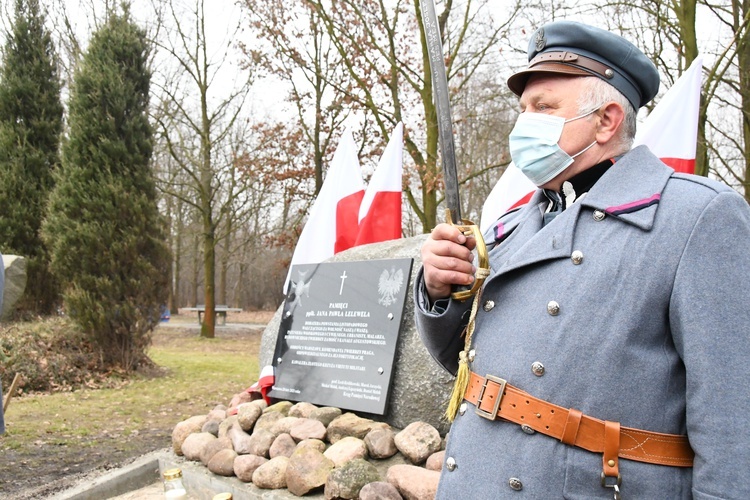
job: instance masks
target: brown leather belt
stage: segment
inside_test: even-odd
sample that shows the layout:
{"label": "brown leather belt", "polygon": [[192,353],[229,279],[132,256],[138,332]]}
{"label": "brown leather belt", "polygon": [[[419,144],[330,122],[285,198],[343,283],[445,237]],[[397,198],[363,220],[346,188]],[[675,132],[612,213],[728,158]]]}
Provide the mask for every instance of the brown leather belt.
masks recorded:
{"label": "brown leather belt", "polygon": [[555,438],[566,444],[576,446],[592,452],[603,453],[603,463],[604,475],[617,477],[618,471],[618,457],[647,463],[680,467],[692,467],[694,454],[685,435],[666,434],[623,427],[617,422],[603,421],[583,414],[577,410],[564,408],[534,397],[496,377],[491,376],[483,377],[471,372],[469,386],[465,394],[465,400],[475,405],[477,414],[490,420],[501,418]]}

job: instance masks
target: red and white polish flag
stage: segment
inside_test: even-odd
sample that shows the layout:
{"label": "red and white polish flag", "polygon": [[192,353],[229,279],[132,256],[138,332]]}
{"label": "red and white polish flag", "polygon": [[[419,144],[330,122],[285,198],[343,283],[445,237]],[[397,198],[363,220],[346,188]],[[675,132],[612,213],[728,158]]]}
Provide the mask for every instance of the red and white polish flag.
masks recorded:
{"label": "red and white polish flag", "polygon": [[[694,173],[696,153],[700,97],[702,77],[702,58],[698,57],[660,100],[646,119],[639,127],[633,145],[645,145],[666,164],[679,172]],[[484,203],[480,223],[480,230],[484,233],[506,212],[527,202],[537,187],[511,162]]]}
{"label": "red and white polish flag", "polygon": [[696,154],[701,85],[702,85],[702,57],[697,57],[657,104],[642,125],[640,125],[636,134],[634,145],[647,145],[652,152],[666,164],[678,172],[694,174]]}
{"label": "red and white polish flag", "polygon": [[395,128],[366,189],[364,197],[358,211],[359,229],[355,245],[359,245],[384,241],[401,238],[402,232],[402,185],[403,163],[403,125],[399,122]]}
{"label": "red and white polish flag", "polygon": [[247,390],[249,392],[255,391],[260,393],[264,400],[268,403],[270,403],[268,393],[272,387],[275,381],[274,367],[271,365],[266,365],[262,369],[257,382],[250,386]]}
{"label": "red and white polish flag", "polygon": [[[356,148],[351,131],[347,129],[343,134],[335,152],[322,187],[310,211],[309,216],[296,245],[290,266],[304,264],[321,263],[336,253],[354,246],[358,232],[358,215],[361,202],[365,192]],[[286,276],[285,290],[289,280],[289,275]]]}

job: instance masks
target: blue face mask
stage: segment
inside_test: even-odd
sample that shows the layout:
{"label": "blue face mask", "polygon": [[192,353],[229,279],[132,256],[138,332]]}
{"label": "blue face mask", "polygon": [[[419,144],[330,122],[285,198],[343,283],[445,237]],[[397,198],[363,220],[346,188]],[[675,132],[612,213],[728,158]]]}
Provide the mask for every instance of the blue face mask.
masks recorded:
{"label": "blue face mask", "polygon": [[574,159],[594,145],[596,140],[575,155],[571,156],[561,149],[558,144],[565,124],[572,121],[588,116],[599,109],[596,108],[584,114],[567,120],[561,117],[540,113],[523,112],[519,115],[516,124],[509,137],[509,146],[511,157],[516,166],[537,186],[541,186],[553,179],[573,163]]}

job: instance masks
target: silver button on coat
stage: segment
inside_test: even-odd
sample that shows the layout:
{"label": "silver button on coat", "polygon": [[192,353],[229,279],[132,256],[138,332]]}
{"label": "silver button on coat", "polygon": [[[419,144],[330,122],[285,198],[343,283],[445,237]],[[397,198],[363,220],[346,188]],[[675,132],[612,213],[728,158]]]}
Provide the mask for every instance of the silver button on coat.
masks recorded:
{"label": "silver button on coat", "polygon": [[523,486],[523,485],[520,479],[516,478],[510,478],[509,481],[509,485],[513,490],[518,491],[522,490]]}
{"label": "silver button on coat", "polygon": [[540,362],[536,361],[532,363],[531,368],[533,374],[539,377],[540,377],[544,375],[545,371],[544,365]]}
{"label": "silver button on coat", "polygon": [[467,405],[466,403],[462,403],[459,408],[459,413],[460,415],[464,415],[467,409]]}
{"label": "silver button on coat", "polygon": [[450,471],[454,471],[457,467],[456,460],[452,457],[448,457],[445,462],[446,468]]}
{"label": "silver button on coat", "polygon": [[555,316],[559,314],[560,310],[560,305],[555,301],[549,301],[547,305],[547,311],[550,315]]}
{"label": "silver button on coat", "polygon": [[574,265],[579,265],[582,263],[583,259],[583,253],[579,250],[575,250],[571,255],[571,259]]}
{"label": "silver button on coat", "polygon": [[483,306],[483,307],[486,312],[488,312],[492,310],[495,306],[495,305],[494,301],[490,300],[486,300]]}
{"label": "silver button on coat", "polygon": [[600,210],[595,210],[593,213],[593,217],[595,221],[602,221],[605,217],[605,212],[604,212]]}

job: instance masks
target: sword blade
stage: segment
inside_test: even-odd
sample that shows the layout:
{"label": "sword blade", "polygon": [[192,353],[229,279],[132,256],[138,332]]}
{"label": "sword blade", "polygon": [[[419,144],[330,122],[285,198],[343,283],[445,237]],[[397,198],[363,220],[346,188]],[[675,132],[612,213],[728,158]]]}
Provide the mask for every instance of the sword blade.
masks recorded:
{"label": "sword blade", "polygon": [[452,121],[449,98],[447,77],[442,47],[441,36],[438,24],[434,0],[421,0],[422,12],[422,18],[429,58],[434,100],[437,113],[437,121],[444,179],[446,204],[454,223],[458,224],[462,222],[454,143],[452,129]]}

